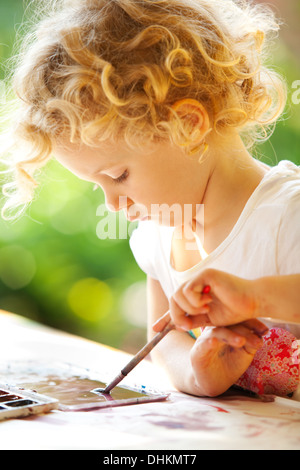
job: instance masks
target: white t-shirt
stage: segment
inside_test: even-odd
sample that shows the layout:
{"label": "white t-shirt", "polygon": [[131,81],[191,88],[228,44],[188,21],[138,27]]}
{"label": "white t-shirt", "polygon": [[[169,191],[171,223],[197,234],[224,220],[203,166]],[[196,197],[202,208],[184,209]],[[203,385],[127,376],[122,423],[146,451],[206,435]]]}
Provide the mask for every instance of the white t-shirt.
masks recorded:
{"label": "white t-shirt", "polygon": [[[238,220],[228,237],[212,252],[200,262],[188,270],[180,272],[175,270],[170,263],[171,245],[174,228],[161,226],[151,221],[140,222],[138,228],[133,231],[130,241],[130,245],[134,256],[139,266],[146,274],[159,281],[168,300],[181,284],[189,280],[205,268],[215,268],[246,279],[253,279],[264,276],[292,274],[300,273],[300,168],[291,162],[282,160],[278,165],[268,171],[247,202]],[[300,325],[282,325],[300,338]],[[264,322],[271,326],[272,322]]]}

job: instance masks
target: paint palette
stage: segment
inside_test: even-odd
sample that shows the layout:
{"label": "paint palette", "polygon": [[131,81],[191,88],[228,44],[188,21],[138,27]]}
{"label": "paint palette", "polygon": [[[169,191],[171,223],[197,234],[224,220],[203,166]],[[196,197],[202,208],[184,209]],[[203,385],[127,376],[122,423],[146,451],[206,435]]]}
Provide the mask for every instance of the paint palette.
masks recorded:
{"label": "paint palette", "polygon": [[[4,370],[0,370],[0,378],[3,373],[6,380],[18,387],[28,390],[33,390],[41,396],[57,401],[57,408],[61,411],[91,411],[103,408],[145,403],[166,400],[170,394],[159,392],[144,386],[117,386],[108,394],[98,393],[97,389],[104,388],[108,380],[103,379],[105,375],[110,378],[112,374],[107,374],[101,373],[101,381],[99,378],[100,373],[86,369],[82,369],[70,364],[59,363],[53,364],[49,364],[33,362],[14,362],[5,367]],[[30,399],[34,401],[34,394]],[[16,391],[16,397],[20,395]]]}
{"label": "paint palette", "polygon": [[0,421],[11,418],[19,418],[34,414],[41,414],[46,413],[54,409],[58,408],[58,400],[37,393],[37,392],[26,390],[22,388],[5,385],[0,384]]}
{"label": "paint palette", "polygon": [[59,400],[58,408],[62,411],[90,411],[103,408],[121,406],[157,401],[165,400],[168,395],[155,392],[144,387],[130,387],[124,386],[120,387],[116,387],[108,394],[97,392],[97,388],[105,388],[105,383],[90,375],[81,374],[77,375],[62,376],[58,374],[45,375],[37,381],[31,382],[27,382],[23,385],[27,388],[35,388],[38,392]]}

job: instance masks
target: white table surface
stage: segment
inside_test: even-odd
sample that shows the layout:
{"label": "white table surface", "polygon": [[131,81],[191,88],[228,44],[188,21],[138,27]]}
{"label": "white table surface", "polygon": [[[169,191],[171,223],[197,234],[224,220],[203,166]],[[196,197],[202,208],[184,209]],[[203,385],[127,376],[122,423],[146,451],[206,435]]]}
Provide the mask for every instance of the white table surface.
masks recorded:
{"label": "white table surface", "polygon": [[[86,412],[64,412],[56,409],[47,414],[0,422],[0,450],[20,449],[45,450],[67,449],[86,450],[171,450],[251,449],[292,450],[300,449],[300,402],[291,399],[277,398],[272,402],[266,402],[243,396],[223,396],[216,398],[201,398],[191,396],[175,391],[161,370],[147,360],[143,360],[123,381],[126,385],[142,384],[171,394],[167,401],[110,408]],[[36,360],[51,364],[57,361],[69,363],[79,367],[88,368],[101,372],[108,365],[113,379],[132,356],[104,345],[58,331],[28,320],[20,316],[0,311],[0,363],[7,364],[16,361]],[[0,377],[0,382],[4,381],[5,377]]]}

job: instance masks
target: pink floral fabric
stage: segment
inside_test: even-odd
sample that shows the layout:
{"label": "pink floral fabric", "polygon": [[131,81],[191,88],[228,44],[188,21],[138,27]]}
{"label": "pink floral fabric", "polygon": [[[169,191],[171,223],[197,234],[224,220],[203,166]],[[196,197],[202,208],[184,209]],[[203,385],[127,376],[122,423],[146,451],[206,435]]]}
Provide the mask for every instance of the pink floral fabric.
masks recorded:
{"label": "pink floral fabric", "polygon": [[268,333],[264,336],[264,345],[257,351],[251,364],[245,372],[239,379],[236,385],[259,394],[272,394],[281,396],[285,396],[289,395],[295,391],[299,385],[300,376],[300,372],[298,350],[298,341],[291,333],[281,328],[271,328]]}

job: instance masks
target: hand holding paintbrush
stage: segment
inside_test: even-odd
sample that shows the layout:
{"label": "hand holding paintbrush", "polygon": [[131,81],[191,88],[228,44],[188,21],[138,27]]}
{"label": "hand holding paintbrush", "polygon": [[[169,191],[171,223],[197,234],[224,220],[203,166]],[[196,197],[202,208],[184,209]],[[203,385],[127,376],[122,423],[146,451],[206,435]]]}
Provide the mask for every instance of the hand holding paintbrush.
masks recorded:
{"label": "hand holding paintbrush", "polygon": [[[96,389],[92,391],[107,394],[125,378],[133,369],[140,362],[144,359],[161,340],[165,337],[167,333],[175,328],[175,325],[171,321],[170,313],[168,310],[154,325],[154,330],[159,332],[153,337],[151,341],[146,344],[128,363],[115,378],[112,382],[111,382],[103,389]],[[203,294],[210,293],[210,286],[205,286],[202,291]]]}
{"label": "hand holding paintbrush", "polygon": [[[153,331],[159,332],[163,330],[168,324],[170,322],[174,323],[175,327],[179,329],[191,329],[194,327],[185,328],[180,325],[180,321],[177,321],[177,315],[182,322],[181,317],[184,316],[185,320],[188,319],[192,322],[192,317],[190,317],[190,314],[181,309],[177,303],[175,308],[180,312],[172,312],[177,314],[174,322],[174,317],[172,318],[170,311],[167,312],[161,317],[153,324]],[[202,301],[207,302],[211,301],[211,297],[208,294],[210,293],[211,289],[209,285],[206,285],[199,290],[198,291],[198,295],[201,294]],[[201,326],[205,326],[212,325],[212,323],[208,322],[206,317],[202,313],[201,317]],[[179,317],[178,313],[181,315]]]}

